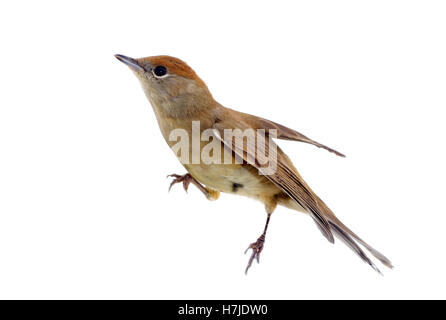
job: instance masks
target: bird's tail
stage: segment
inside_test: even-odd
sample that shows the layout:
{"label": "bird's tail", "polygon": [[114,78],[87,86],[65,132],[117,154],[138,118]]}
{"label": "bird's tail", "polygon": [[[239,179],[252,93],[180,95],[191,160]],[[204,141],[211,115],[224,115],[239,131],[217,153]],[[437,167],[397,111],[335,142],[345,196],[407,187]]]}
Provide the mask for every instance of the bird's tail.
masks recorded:
{"label": "bird's tail", "polygon": [[[364,261],[372,267],[376,271],[381,274],[380,270],[375,265],[371,259],[367,255],[361,247],[365,248],[369,252],[384,265],[390,268],[393,268],[392,264],[389,259],[372,247],[341,222],[328,207],[316,194],[312,193],[315,199],[317,199],[318,207],[320,213],[327,222],[333,235],[342,241]],[[300,212],[308,212],[295,201],[287,196],[285,196],[281,199],[279,199],[281,205]],[[325,230],[320,230],[324,233],[325,233]],[[317,224],[316,224],[319,228],[321,227]]]}
{"label": "bird's tail", "polygon": [[380,270],[378,269],[372,261],[362,249],[360,245],[364,247],[368,251],[385,266],[392,269],[393,267],[391,261],[378,251],[372,247],[363,240],[358,236],[338,219],[324,203],[324,205],[326,208],[325,212],[330,214],[326,214],[325,218],[326,218],[334,235],[342,241],[360,257],[364,261],[368,264],[376,271],[381,274]]}

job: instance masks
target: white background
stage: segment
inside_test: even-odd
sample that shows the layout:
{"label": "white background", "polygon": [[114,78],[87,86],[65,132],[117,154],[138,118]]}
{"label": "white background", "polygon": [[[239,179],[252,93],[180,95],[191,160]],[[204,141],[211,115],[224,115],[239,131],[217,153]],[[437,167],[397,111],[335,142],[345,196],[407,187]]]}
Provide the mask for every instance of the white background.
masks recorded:
{"label": "white background", "polygon": [[[446,18],[446,9],[443,1],[308,1],[304,2],[220,1],[120,1],[29,1],[1,2],[0,16],[0,298],[286,298],[446,298],[445,198]],[[192,187],[187,195],[178,185],[168,194],[167,174],[185,172],[161,137],[152,109],[132,72],[112,56],[117,53],[138,57],[162,54],[174,55],[188,62],[207,83],[216,100],[226,106],[268,118],[291,127],[348,155],[343,159],[311,146],[295,142],[279,141],[309,184],[347,225],[391,259],[396,268],[392,271],[382,267],[384,277],[379,276],[341,243],[329,244],[307,216],[279,207],[273,215],[261,260],[245,277],[245,248],[260,235],[266,218],[262,203],[228,194],[211,203]]]}

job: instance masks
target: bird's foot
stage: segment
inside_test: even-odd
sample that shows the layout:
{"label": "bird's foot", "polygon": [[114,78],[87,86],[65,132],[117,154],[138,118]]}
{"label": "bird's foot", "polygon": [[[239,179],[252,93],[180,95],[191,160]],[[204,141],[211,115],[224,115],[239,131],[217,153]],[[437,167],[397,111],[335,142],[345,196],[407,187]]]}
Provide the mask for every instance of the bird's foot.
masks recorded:
{"label": "bird's foot", "polygon": [[169,191],[170,191],[173,185],[182,182],[184,190],[187,192],[189,186],[192,180],[194,180],[192,176],[189,174],[180,175],[176,174],[171,174],[166,177],[168,178],[173,178],[173,180],[170,185],[169,187]]}
{"label": "bird's foot", "polygon": [[258,264],[259,262],[260,253],[262,252],[265,240],[265,234],[262,234],[257,240],[256,242],[250,244],[248,248],[246,249],[245,254],[247,253],[249,249],[253,249],[247,266],[245,270],[246,275],[248,271],[251,266],[254,259],[256,259]]}
{"label": "bird's foot", "polygon": [[181,183],[183,184],[183,187],[186,192],[188,191],[188,188],[191,183],[195,185],[206,197],[209,200],[214,200],[218,199],[219,195],[219,192],[215,190],[210,189],[204,186],[200,183],[188,173],[183,175],[173,174],[167,176],[168,178],[170,177],[174,178],[169,187],[169,192],[170,190],[174,184]]}

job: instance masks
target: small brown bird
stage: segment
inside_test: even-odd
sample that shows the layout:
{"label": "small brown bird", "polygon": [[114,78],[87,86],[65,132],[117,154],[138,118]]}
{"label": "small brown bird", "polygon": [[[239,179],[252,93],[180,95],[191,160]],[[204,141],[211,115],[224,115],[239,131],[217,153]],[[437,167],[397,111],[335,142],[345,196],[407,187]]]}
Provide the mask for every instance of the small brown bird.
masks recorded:
{"label": "small brown bird", "polygon": [[[144,91],[153,108],[161,131],[166,141],[178,156],[177,137],[186,134],[188,138],[182,146],[193,157],[181,155],[182,163],[188,172],[184,175],[171,175],[174,179],[171,184],[182,183],[186,192],[190,183],[194,184],[209,200],[216,200],[221,192],[241,195],[254,198],[264,203],[267,215],[265,227],[260,237],[248,247],[252,252],[245,273],[249,269],[254,259],[258,261],[263,248],[270,217],[278,204],[308,214],[314,221],[329,242],[334,243],[334,235],[344,242],[376,271],[381,273],[361,248],[360,245],[367,249],[371,254],[387,267],[392,268],[392,264],[386,257],[370,246],[343,224],[326,205],[310,188],[300,175],[290,160],[282,150],[276,146],[271,137],[308,143],[327,150],[339,156],[345,156],[330,148],[312,140],[296,131],[271,121],[224,107],[215,101],[206,85],[187,64],[179,59],[168,56],[157,56],[135,59],[121,55],[114,55],[117,59],[129,66],[140,81]],[[226,139],[226,130],[238,130],[244,131],[255,130],[264,134],[263,146],[259,147],[252,140],[248,138],[237,144],[233,139]],[[198,143],[194,139],[194,134],[199,133],[201,137],[208,133],[217,144],[208,155],[221,161],[193,161],[198,149],[199,158],[209,146],[208,139],[199,138]],[[274,162],[273,170],[267,170],[265,165],[272,158]]]}

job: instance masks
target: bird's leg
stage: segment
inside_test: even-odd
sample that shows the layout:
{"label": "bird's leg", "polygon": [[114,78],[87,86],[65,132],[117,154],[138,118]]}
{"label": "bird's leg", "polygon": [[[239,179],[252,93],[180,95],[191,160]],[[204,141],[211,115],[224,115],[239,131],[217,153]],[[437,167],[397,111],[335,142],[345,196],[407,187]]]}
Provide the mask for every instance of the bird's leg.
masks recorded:
{"label": "bird's leg", "polygon": [[169,192],[170,190],[174,184],[181,183],[182,181],[184,190],[187,192],[189,187],[190,183],[194,184],[206,197],[206,198],[210,200],[214,200],[218,199],[219,195],[219,192],[208,188],[204,186],[194,178],[188,173],[183,175],[173,174],[167,176],[168,178],[170,177],[174,178],[169,187]]}
{"label": "bird's leg", "polygon": [[265,238],[270,219],[271,213],[268,213],[266,222],[263,233],[261,235],[257,240],[256,242],[250,244],[248,248],[246,249],[245,254],[249,249],[253,249],[247,266],[245,270],[246,275],[248,271],[251,266],[254,259],[256,259],[258,264],[259,262],[260,253],[262,252],[265,240]]}

